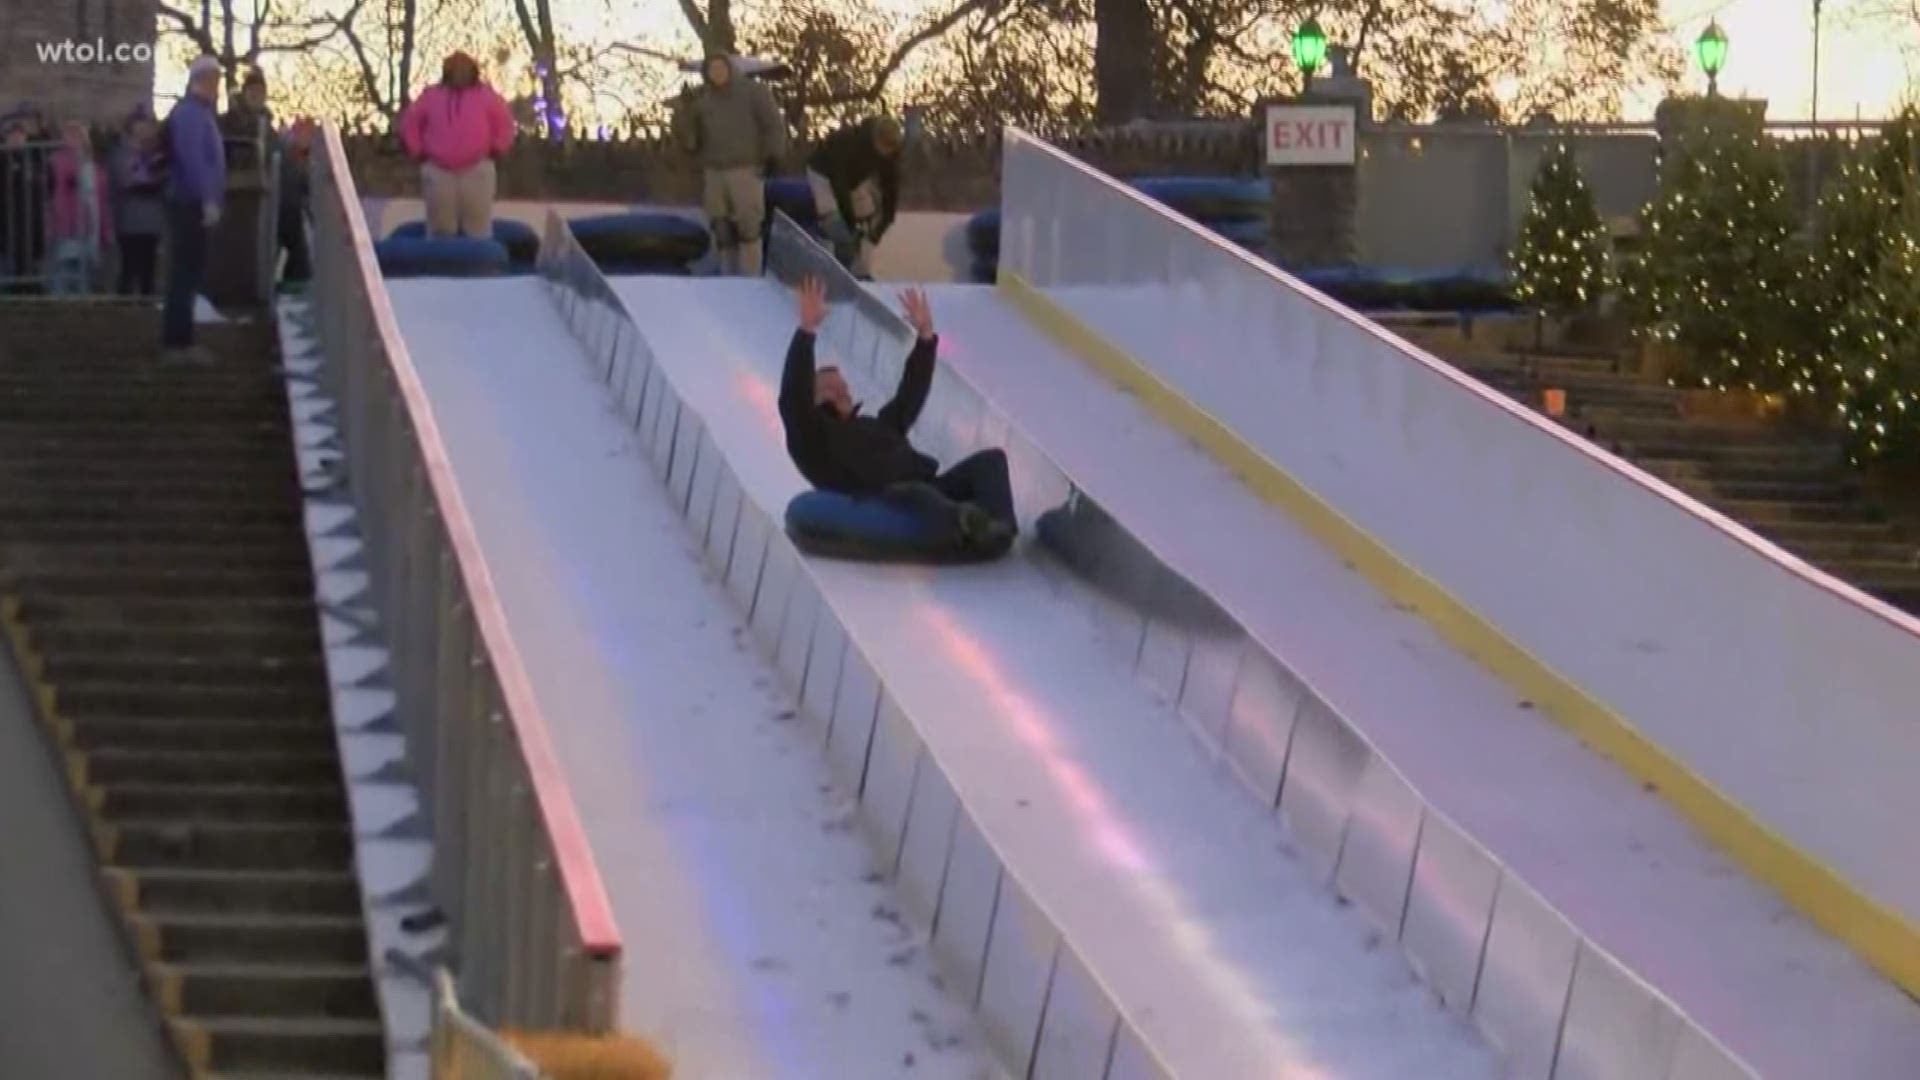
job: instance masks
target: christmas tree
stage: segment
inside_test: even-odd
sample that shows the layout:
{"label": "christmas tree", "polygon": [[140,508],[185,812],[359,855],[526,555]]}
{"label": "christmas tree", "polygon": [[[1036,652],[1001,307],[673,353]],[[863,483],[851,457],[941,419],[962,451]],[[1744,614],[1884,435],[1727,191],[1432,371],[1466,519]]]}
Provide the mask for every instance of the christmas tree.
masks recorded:
{"label": "christmas tree", "polygon": [[1535,310],[1563,318],[1592,309],[1610,285],[1609,237],[1588,188],[1570,150],[1563,143],[1547,151],[1536,174],[1513,265],[1516,298]]}
{"label": "christmas tree", "polygon": [[1834,408],[1846,431],[1856,460],[1892,456],[1910,460],[1920,452],[1920,238],[1920,145],[1915,138],[1916,117],[1904,114],[1867,153],[1849,163],[1822,198],[1819,242],[1809,260],[1807,303],[1821,326],[1802,371],[1809,389]]}
{"label": "christmas tree", "polygon": [[1648,336],[1678,345],[1689,355],[1690,373],[1700,386],[1773,390],[1785,386],[1785,365],[1779,361],[1797,324],[1787,298],[1802,266],[1793,244],[1796,220],[1788,199],[1784,168],[1778,148],[1764,138],[1757,124],[1711,123],[1666,151],[1659,195],[1643,215],[1643,255],[1625,281],[1624,308]]}

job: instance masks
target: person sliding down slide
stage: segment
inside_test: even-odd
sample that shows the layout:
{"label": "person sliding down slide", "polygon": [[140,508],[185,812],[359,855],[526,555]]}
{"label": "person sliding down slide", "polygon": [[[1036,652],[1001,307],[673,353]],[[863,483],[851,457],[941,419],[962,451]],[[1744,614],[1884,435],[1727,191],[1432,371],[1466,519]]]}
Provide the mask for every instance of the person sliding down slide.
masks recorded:
{"label": "person sliding down slide", "polygon": [[907,438],[930,393],[938,344],[931,309],[923,292],[911,289],[902,294],[902,307],[918,338],[906,361],[897,394],[874,415],[865,415],[853,400],[844,376],[835,365],[816,369],[815,336],[827,313],[826,289],[820,279],[808,278],[799,287],[799,325],[787,352],[779,398],[788,452],[801,475],[817,489],[858,498],[882,497],[949,523],[967,549],[997,555],[1009,550],[1018,533],[1005,454],[1000,448],[978,451],[942,474],[935,459],[916,451]]}

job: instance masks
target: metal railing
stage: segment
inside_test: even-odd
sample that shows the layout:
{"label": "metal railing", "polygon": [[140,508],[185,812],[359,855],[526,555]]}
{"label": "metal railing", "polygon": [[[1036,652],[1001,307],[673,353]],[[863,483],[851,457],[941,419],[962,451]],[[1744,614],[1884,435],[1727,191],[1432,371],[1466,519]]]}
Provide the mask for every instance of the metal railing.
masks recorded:
{"label": "metal railing", "polygon": [[462,1009],[453,979],[443,968],[433,973],[433,1005],[430,1047],[431,1076],[436,1080],[542,1080],[543,1074],[523,1056],[491,1030]]}
{"label": "metal railing", "polygon": [[316,148],[312,197],[316,326],[346,445],[352,495],[363,520],[370,599],[382,622],[396,704],[434,843],[433,891],[451,921],[461,992],[480,1018],[499,1026],[599,1033],[614,1027],[623,950],[607,896],[451,469],[431,407],[395,321],[337,129],[326,128]]}
{"label": "metal railing", "polygon": [[[110,273],[118,256],[114,243],[103,245],[84,279],[57,291],[62,275],[56,264],[59,241],[54,226],[53,158],[66,144],[55,142],[32,142],[17,146],[0,146],[0,295],[64,291],[67,295],[94,296],[115,294]],[[247,147],[256,161],[265,161],[259,175],[261,194],[257,211],[255,246],[257,301],[266,302],[273,294],[279,254],[278,205],[280,194],[280,154],[267,154],[263,139],[227,136],[224,141],[229,148]],[[105,190],[111,191],[109,155],[95,155],[96,181]],[[103,211],[111,220],[121,209],[109,200]],[[209,259],[218,257],[217,251],[209,250]]]}

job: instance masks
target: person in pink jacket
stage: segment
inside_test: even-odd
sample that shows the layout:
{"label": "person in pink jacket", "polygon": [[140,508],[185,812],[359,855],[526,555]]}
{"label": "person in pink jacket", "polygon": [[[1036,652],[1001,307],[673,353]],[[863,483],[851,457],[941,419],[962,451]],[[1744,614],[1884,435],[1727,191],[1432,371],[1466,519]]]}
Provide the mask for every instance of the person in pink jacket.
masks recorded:
{"label": "person in pink jacket", "polygon": [[401,117],[400,135],[407,155],[420,164],[429,235],[492,238],[492,210],[497,184],[495,161],[511,147],[515,126],[504,99],[480,80],[478,63],[465,52],[455,52],[444,60],[441,82],[426,89]]}
{"label": "person in pink jacket", "polygon": [[55,295],[81,295],[92,291],[113,237],[112,218],[108,211],[108,177],[96,159],[89,131],[84,123],[72,120],[63,126],[63,143],[50,160],[51,197],[48,214],[48,237],[52,251],[48,290]]}

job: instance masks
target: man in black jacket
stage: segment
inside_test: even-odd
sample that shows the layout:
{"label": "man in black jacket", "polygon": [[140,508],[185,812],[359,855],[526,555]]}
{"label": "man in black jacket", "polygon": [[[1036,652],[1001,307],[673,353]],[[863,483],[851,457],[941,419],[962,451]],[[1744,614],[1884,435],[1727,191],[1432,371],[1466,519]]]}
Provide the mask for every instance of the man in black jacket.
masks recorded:
{"label": "man in black jacket", "polygon": [[818,279],[807,279],[799,289],[800,324],[787,351],[779,398],[788,452],[803,477],[817,489],[859,497],[882,496],[933,512],[952,515],[952,524],[968,547],[999,554],[1009,549],[1018,531],[1005,453],[997,448],[978,451],[942,474],[936,460],[917,451],[907,438],[930,393],[938,341],[928,301],[918,289],[902,294],[902,306],[918,337],[905,365],[895,396],[872,417],[862,413],[837,366],[816,367],[815,337],[827,313],[826,287]]}
{"label": "man in black jacket", "polygon": [[905,136],[899,121],[882,116],[845,126],[820,142],[809,157],[808,178],[823,232],[844,264],[859,278],[870,278],[872,253],[892,224],[897,212],[900,181],[899,157]]}

